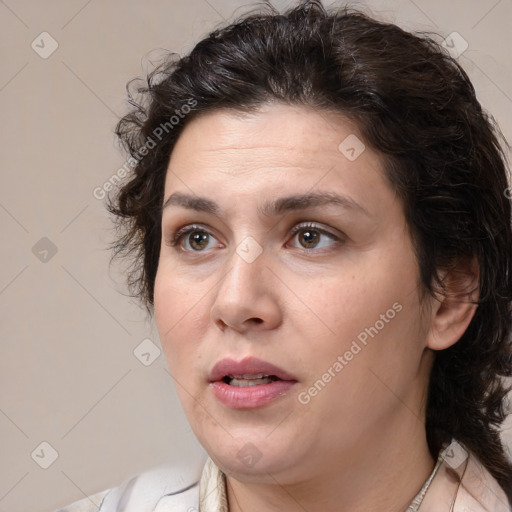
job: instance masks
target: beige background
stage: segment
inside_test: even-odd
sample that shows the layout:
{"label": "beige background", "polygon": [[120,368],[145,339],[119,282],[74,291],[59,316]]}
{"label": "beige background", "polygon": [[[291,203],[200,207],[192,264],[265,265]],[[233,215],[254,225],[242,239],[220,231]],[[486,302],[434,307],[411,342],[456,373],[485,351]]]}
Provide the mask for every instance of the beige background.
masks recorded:
{"label": "beige background", "polygon": [[[2,185],[0,191],[0,219],[2,230],[2,264],[0,270],[1,351],[0,360],[0,512],[45,512],[118,483],[137,472],[169,460],[180,461],[199,452],[181,411],[162,355],[146,366],[132,353],[146,337],[158,344],[156,330],[138,307],[120,293],[122,286],[115,269],[109,270],[108,242],[110,225],[102,203],[92,193],[112,176],[125,160],[117,150],[112,130],[118,117],[125,111],[125,82],[149,69],[159,47],[186,53],[194,42],[218,24],[244,12],[256,3],[228,0],[188,0],[113,1],[89,0],[0,0],[0,28],[2,35],[0,81]],[[469,45],[460,59],[473,80],[482,103],[496,117],[508,139],[512,136],[511,0],[434,0],[371,0],[351,4],[365,6],[408,29],[434,30],[447,35],[457,30]],[[51,50],[50,36],[38,36],[47,31],[59,47],[44,60],[30,45],[34,40],[39,53]],[[46,470],[39,465],[51,462],[52,450],[41,442],[48,442],[59,456]],[[291,3],[277,0],[274,4],[281,9]],[[512,430],[509,422],[508,441],[512,445]]]}

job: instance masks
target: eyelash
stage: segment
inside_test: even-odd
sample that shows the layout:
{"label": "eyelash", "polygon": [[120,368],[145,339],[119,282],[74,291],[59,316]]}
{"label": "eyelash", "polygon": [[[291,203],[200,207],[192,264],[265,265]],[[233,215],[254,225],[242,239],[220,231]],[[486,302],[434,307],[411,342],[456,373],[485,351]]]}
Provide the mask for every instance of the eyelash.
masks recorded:
{"label": "eyelash", "polygon": [[[290,236],[292,239],[296,234],[302,231],[312,230],[326,236],[331,239],[334,243],[333,245],[337,245],[341,243],[342,239],[332,233],[325,230],[313,223],[305,223],[296,225],[291,231]],[[171,237],[167,244],[172,247],[178,246],[184,237],[195,231],[201,231],[215,238],[207,229],[200,225],[189,225],[180,229],[174,234]],[[194,252],[198,253],[205,252],[200,250],[192,251],[180,247],[177,250],[188,253]],[[305,252],[310,253],[316,249],[314,248],[310,249],[306,248],[299,248],[295,248]],[[317,252],[325,250],[325,248],[315,251]]]}

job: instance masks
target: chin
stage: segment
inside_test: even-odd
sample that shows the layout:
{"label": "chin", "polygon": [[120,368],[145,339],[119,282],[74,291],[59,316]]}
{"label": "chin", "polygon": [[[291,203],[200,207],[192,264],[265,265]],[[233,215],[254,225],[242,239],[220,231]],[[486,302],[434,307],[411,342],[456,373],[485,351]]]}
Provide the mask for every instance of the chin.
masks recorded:
{"label": "chin", "polygon": [[238,436],[226,434],[223,439],[199,440],[211,458],[223,472],[241,481],[273,482],[269,475],[278,474],[290,466],[295,466],[299,461],[289,460],[292,453],[294,459],[300,458],[293,443],[289,445],[285,440],[277,438],[273,439],[269,438],[265,439],[265,435],[257,435],[258,433],[245,430],[243,434]]}

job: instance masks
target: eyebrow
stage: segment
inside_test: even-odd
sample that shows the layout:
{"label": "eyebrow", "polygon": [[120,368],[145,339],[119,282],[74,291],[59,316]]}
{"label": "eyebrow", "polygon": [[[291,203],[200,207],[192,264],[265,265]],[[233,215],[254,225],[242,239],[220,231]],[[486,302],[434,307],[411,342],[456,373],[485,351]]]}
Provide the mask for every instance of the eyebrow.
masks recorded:
{"label": "eyebrow", "polygon": [[[316,207],[334,205],[341,207],[348,210],[353,210],[370,217],[368,210],[358,203],[349,197],[340,195],[336,193],[324,191],[311,193],[300,194],[282,197],[269,201],[258,207],[258,211],[261,215],[271,217],[277,217],[287,212],[303,210]],[[222,210],[217,203],[207,198],[187,194],[180,192],[175,192],[169,196],[163,205],[163,210],[171,206],[178,206],[193,210],[212,214],[218,216],[222,216]]]}

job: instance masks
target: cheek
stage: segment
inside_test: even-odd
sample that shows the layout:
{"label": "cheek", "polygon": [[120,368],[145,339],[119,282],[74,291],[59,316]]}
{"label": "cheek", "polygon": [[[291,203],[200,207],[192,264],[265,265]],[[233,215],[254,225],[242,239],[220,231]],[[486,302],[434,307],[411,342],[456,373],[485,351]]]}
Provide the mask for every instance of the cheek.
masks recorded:
{"label": "cheek", "polygon": [[373,364],[380,364],[395,368],[403,361],[407,365],[421,352],[423,331],[420,319],[420,303],[418,289],[418,270],[413,254],[404,247],[399,247],[396,251],[390,250],[384,258],[381,252],[368,253],[346,264],[343,273],[332,272],[330,278],[322,280],[322,284],[316,291],[304,297],[304,302],[311,305],[316,315],[308,314],[302,316],[302,331],[315,332],[311,327],[315,325],[318,339],[314,346],[313,356],[324,364],[335,361],[336,357],[352,349],[357,355],[347,354],[347,357]]}
{"label": "cheek", "polygon": [[[161,278],[158,274],[155,281],[154,300],[154,307],[155,319],[160,339],[171,373],[178,376],[180,369],[191,368],[192,363],[196,364],[200,355],[199,347],[201,340],[201,334],[205,328],[204,303],[202,303],[201,296],[196,293],[185,283],[180,283],[179,279]],[[207,300],[203,293],[202,300]]]}
{"label": "cheek", "polygon": [[[315,322],[326,335],[330,334],[343,339],[355,337],[362,331],[378,322],[378,328],[382,329],[382,321],[387,324],[397,316],[397,309],[401,309],[414,299],[414,286],[411,282],[414,276],[402,276],[403,280],[395,276],[382,265],[383,264],[370,264],[365,268],[358,268],[339,276],[332,272],[333,277],[323,278],[321,287],[315,292],[303,295],[303,303],[310,306],[310,310],[315,313],[302,316],[305,322]],[[385,319],[380,319],[383,314]]]}
{"label": "cheek", "polygon": [[155,279],[154,296],[154,303],[155,317],[159,330],[169,334],[177,330],[185,329],[194,327],[196,323],[198,312],[204,309],[204,301],[208,300],[207,293],[209,288],[200,282],[196,282],[186,275],[182,275],[171,268],[171,264],[164,261],[160,265]]}

